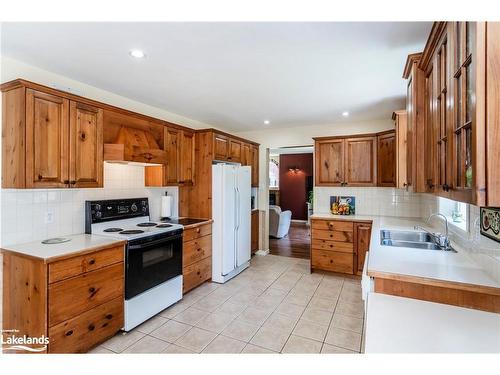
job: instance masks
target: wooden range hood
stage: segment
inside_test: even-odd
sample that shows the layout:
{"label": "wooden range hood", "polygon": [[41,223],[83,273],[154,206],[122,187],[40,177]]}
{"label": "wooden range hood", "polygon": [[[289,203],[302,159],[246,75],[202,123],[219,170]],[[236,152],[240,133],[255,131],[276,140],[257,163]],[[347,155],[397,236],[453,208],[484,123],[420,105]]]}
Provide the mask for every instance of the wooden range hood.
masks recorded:
{"label": "wooden range hood", "polygon": [[160,147],[152,134],[148,131],[131,127],[122,126],[119,131],[114,143],[104,143],[104,161],[120,163],[138,163],[148,165],[161,165],[167,163],[167,152]]}

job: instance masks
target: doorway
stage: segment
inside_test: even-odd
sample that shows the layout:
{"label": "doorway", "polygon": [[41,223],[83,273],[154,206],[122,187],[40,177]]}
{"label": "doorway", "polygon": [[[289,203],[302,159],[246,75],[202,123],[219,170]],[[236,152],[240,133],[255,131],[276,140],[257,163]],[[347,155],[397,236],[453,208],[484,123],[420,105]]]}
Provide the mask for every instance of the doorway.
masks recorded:
{"label": "doorway", "polygon": [[271,254],[299,258],[310,259],[310,234],[309,217],[312,212],[313,170],[313,146],[306,146],[277,148],[269,150],[269,249]]}

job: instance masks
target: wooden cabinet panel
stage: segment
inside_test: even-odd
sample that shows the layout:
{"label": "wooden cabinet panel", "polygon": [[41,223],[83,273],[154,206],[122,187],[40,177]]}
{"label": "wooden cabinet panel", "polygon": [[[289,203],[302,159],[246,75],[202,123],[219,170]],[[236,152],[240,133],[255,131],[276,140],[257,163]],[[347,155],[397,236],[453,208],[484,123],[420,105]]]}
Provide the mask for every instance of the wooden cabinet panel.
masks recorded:
{"label": "wooden cabinet panel", "polygon": [[387,134],[377,136],[377,185],[385,187],[396,187],[396,139],[395,132],[391,132]]}
{"label": "wooden cabinet panel", "polygon": [[354,246],[352,242],[345,242],[325,240],[325,239],[314,238],[311,242],[311,246],[313,250],[315,249],[329,251],[333,251],[350,253],[354,253]]}
{"label": "wooden cabinet panel", "polygon": [[393,119],[395,123],[396,139],[396,187],[401,189],[406,188],[407,184],[407,127],[406,110],[400,110],[393,113]]}
{"label": "wooden cabinet panel", "polygon": [[80,188],[94,188],[103,186],[103,113],[102,109],[71,101],[70,108],[69,155],[69,182],[71,187]]}
{"label": "wooden cabinet panel", "polygon": [[49,285],[48,297],[49,315],[49,327],[53,326],[76,316],[101,304],[114,298],[123,297],[124,285],[124,267],[122,263],[119,263],[69,279],[65,280]]}
{"label": "wooden cabinet panel", "polygon": [[76,317],[49,328],[49,335],[50,339],[49,348],[49,353],[82,353],[86,352],[97,344],[112,336],[124,326],[124,299],[120,297],[112,300],[86,312]]}
{"label": "wooden cabinet panel", "polygon": [[251,150],[251,167],[252,171],[251,184],[252,187],[259,187],[259,146],[252,145]]}
{"label": "wooden cabinet panel", "polygon": [[353,273],[353,254],[344,252],[327,251],[312,249],[311,260],[311,264],[312,268],[336,272],[351,274]]}
{"label": "wooden cabinet panel", "polygon": [[344,181],[344,159],[345,155],[344,148],[344,139],[335,139],[334,140],[322,141],[315,141],[315,171],[316,185],[321,186],[321,185],[340,186]]}
{"label": "wooden cabinet panel", "polygon": [[183,247],[183,268],[211,256],[212,252],[212,235],[201,237],[190,241],[184,242]]}
{"label": "wooden cabinet panel", "polygon": [[54,262],[48,265],[49,274],[48,278],[50,284],[59,281],[88,272],[92,271],[117,263],[124,261],[124,253],[123,246],[119,246],[90,253]]}
{"label": "wooden cabinet panel", "polygon": [[211,223],[207,224],[203,224],[196,227],[185,229],[183,233],[183,239],[184,241],[188,241],[201,237],[209,235],[212,233],[212,227]]}
{"label": "wooden cabinet panel", "polygon": [[195,142],[194,133],[185,131],[182,131],[181,140],[181,148],[180,171],[180,179],[179,183],[187,185],[190,185],[194,183],[195,159]]}
{"label": "wooden cabinet panel", "polygon": [[173,185],[177,184],[180,178],[179,174],[180,170],[180,140],[179,140],[181,131],[177,129],[166,127],[165,130],[165,135],[164,146],[167,153],[167,165],[162,167],[155,167],[158,168],[163,168],[165,175],[165,184],[168,185],[173,184]]}
{"label": "wooden cabinet panel", "polygon": [[211,256],[184,268],[183,271],[183,293],[185,293],[206,281],[211,278],[212,270],[212,261]]}
{"label": "wooden cabinet panel", "polygon": [[251,166],[252,164],[252,156],[251,145],[247,143],[242,143],[242,149],[241,156],[242,154],[241,160],[241,164],[245,166]]}
{"label": "wooden cabinet panel", "polygon": [[345,141],[345,157],[346,163],[344,184],[351,186],[376,186],[376,137],[361,137],[359,138],[347,138]]}
{"label": "wooden cabinet panel", "polygon": [[257,210],[253,210],[251,214],[251,250],[252,254],[259,250],[259,231],[260,227],[259,218],[259,211]]}
{"label": "wooden cabinet panel", "polygon": [[229,156],[229,141],[228,137],[215,133],[214,134],[214,159],[217,160],[222,160],[220,161],[226,160]]}
{"label": "wooden cabinet panel", "polygon": [[344,220],[320,220],[314,219],[311,224],[313,229],[327,230],[334,231],[340,231],[353,232],[353,222]]}
{"label": "wooden cabinet panel", "polygon": [[351,231],[346,231],[326,230],[312,229],[312,238],[316,239],[320,239],[336,241],[347,242],[353,242],[353,232]]}
{"label": "wooden cabinet panel", "polygon": [[354,266],[357,274],[361,274],[363,270],[366,254],[369,250],[371,234],[371,224],[365,223],[354,223],[355,230],[354,234],[355,238],[355,262]]}
{"label": "wooden cabinet panel", "polygon": [[230,139],[229,142],[229,148],[230,152],[229,155],[228,160],[234,162],[241,162],[242,156],[242,145],[241,141]]}
{"label": "wooden cabinet panel", "polygon": [[69,180],[68,172],[69,110],[69,100],[56,96],[28,89],[26,95],[26,188],[48,188],[67,187]]}

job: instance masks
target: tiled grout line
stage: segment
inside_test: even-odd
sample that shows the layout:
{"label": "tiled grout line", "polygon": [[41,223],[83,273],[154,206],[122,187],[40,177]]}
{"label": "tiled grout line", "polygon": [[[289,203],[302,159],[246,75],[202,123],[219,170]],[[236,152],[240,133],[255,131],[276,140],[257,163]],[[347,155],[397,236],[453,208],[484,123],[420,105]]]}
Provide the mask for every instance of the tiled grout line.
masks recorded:
{"label": "tiled grout line", "polygon": [[335,314],[340,298],[340,296],[344,287],[345,280],[343,277],[342,282],[340,289],[340,292],[336,300],[335,306],[333,310],[332,316],[330,320],[328,325],[327,330],[323,339],[322,346],[321,345],[320,354],[325,345],[326,341],[325,341],[329,331]]}

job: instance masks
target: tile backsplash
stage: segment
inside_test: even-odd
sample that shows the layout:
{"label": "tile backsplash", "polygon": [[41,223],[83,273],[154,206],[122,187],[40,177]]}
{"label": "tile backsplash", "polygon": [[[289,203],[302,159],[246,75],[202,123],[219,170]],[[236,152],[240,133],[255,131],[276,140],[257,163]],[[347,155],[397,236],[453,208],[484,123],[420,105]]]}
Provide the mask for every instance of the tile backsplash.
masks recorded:
{"label": "tile backsplash", "polygon": [[405,217],[420,217],[420,194],[414,194],[402,189],[391,188],[355,187],[314,187],[314,199],[313,208],[314,212],[321,213],[329,212],[330,196],[338,195],[345,196],[354,196],[356,199],[356,214],[363,215],[375,215]]}
{"label": "tile backsplash", "polygon": [[[161,197],[166,192],[173,197],[174,202],[172,216],[178,216],[178,187],[158,188],[149,188],[144,186],[144,167],[135,165],[104,163],[104,187],[93,189],[1,189],[1,231],[0,244],[4,245],[26,242],[64,235],[84,233],[84,204],[86,200],[148,197],[150,205],[150,215],[153,220],[159,219]],[[52,216],[52,222],[46,223],[47,216]]]}

